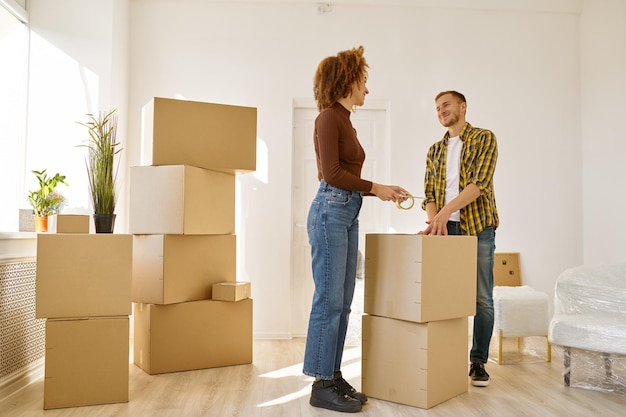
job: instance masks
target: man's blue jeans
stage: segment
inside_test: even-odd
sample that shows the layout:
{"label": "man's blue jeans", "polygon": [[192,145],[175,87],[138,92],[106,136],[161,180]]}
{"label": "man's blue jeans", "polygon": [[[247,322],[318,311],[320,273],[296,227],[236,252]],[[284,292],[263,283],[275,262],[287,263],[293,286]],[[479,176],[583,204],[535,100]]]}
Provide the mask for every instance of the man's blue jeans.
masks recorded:
{"label": "man's blue jeans", "polygon": [[[494,321],[493,292],[493,269],[495,245],[495,229],[492,227],[488,227],[478,234],[477,267],[477,285],[476,314],[474,318],[473,333],[473,344],[470,353],[470,361],[473,363],[485,363],[488,361],[489,347],[493,331]],[[448,234],[453,235],[461,235],[460,222],[448,222]]]}
{"label": "man's blue jeans", "polygon": [[307,334],[303,371],[305,375],[323,379],[332,379],[335,371],[340,369],[355,286],[358,250],[358,217],[362,203],[362,194],[332,186],[322,180],[317,194],[312,202],[307,219],[308,234],[312,257],[312,270],[315,287]]}

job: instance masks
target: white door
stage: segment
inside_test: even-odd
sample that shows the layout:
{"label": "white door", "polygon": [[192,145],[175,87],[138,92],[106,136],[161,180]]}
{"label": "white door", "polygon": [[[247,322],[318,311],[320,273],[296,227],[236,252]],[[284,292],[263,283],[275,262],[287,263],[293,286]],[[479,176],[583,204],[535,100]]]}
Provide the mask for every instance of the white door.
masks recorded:
{"label": "white door", "polygon": [[[312,278],[310,249],[306,227],[306,220],[310,204],[319,186],[313,140],[314,122],[319,112],[313,107],[294,107],[293,152],[293,184],[292,203],[293,211],[292,236],[292,336],[305,336],[306,334],[314,286]],[[388,183],[388,143],[386,123],[387,115],[386,110],[382,105],[375,108],[361,107],[351,114],[351,121],[357,132],[358,137],[366,153],[366,157],[362,172],[362,178],[384,184]],[[364,253],[365,233],[379,233],[387,231],[390,203],[385,203],[375,197],[365,197],[359,219],[360,225],[359,250]],[[355,294],[355,300],[353,304],[353,312],[358,312],[362,296]],[[363,273],[360,268],[357,273]]]}

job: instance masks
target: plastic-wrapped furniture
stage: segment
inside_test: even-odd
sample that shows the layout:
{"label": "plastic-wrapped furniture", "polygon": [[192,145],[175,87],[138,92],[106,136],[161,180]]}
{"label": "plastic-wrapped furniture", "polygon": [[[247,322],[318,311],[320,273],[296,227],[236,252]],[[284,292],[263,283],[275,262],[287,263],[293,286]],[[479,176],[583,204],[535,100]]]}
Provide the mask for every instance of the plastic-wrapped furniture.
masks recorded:
{"label": "plastic-wrapped furniture", "polygon": [[[549,321],[549,300],[547,294],[534,289],[529,286],[508,287],[504,286],[496,286],[493,293],[494,305],[494,327],[498,333],[498,363],[502,364],[502,339],[506,337],[516,337],[518,341],[518,350],[521,337],[536,336],[548,336]],[[547,340],[547,362],[551,361],[551,344]]]}
{"label": "plastic-wrapped furniture", "polygon": [[[617,391],[624,392],[626,388],[626,303],[626,263],[608,263],[596,265],[584,265],[566,270],[560,274],[556,281],[554,305],[555,311],[549,327],[549,338],[552,343],[563,348],[564,366],[564,385],[574,386],[602,391]],[[575,372],[576,380],[571,376]]]}
{"label": "plastic-wrapped furniture", "polygon": [[547,361],[551,362],[551,344],[547,339],[550,320],[549,315],[549,300],[547,294],[534,289],[529,286],[521,285],[521,275],[519,265],[519,253],[495,253],[494,258],[494,289],[493,293],[494,309],[494,328],[498,336],[498,364],[502,363],[502,353],[503,337],[516,337],[519,351],[521,338],[531,336],[545,336],[547,341]]}

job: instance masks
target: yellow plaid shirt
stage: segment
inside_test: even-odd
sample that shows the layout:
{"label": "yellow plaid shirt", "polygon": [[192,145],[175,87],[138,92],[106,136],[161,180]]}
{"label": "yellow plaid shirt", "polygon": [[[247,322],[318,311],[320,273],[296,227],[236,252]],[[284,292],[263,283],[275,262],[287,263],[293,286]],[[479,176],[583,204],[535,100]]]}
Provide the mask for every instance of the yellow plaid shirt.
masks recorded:
{"label": "yellow plaid shirt", "polygon": [[[480,188],[480,196],[475,200],[460,210],[461,229],[462,234],[475,236],[487,227],[492,226],[497,229],[499,222],[494,194],[493,177],[495,170],[498,152],[495,134],[488,130],[474,127],[466,122],[460,133],[460,138],[463,143],[459,171],[459,193],[471,182]],[[422,203],[424,210],[428,203],[435,202],[438,212],[444,205],[446,182],[446,171],[447,149],[449,135],[447,131],[442,139],[431,146],[427,154],[425,177],[424,181],[425,199]]]}

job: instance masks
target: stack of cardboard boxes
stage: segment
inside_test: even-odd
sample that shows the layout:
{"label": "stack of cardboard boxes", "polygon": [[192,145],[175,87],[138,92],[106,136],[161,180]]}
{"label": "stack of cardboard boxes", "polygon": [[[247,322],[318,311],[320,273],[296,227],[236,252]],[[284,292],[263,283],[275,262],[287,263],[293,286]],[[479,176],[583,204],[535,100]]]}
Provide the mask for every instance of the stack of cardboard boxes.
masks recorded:
{"label": "stack of cardboard boxes", "polygon": [[103,404],[128,401],[129,361],[129,319],[131,305],[132,236],[117,234],[89,234],[89,216],[64,216],[58,215],[57,233],[38,233],[37,249],[36,318],[46,318],[44,398],[44,409]]}
{"label": "stack of cardboard boxes", "polygon": [[252,305],[249,282],[236,282],[235,187],[235,175],[256,170],[256,108],[245,107],[160,98],[155,98],[143,108],[142,165],[130,168],[130,212],[129,227],[133,240],[132,298],[134,304],[134,363],[148,373],[152,374],[252,363]]}
{"label": "stack of cardboard boxes", "polygon": [[371,397],[423,408],[428,408],[468,391],[468,316],[475,314],[476,291],[476,262],[477,244],[475,236],[433,236],[390,234],[367,234],[366,238],[365,259],[364,312],[362,323],[362,391]]}

